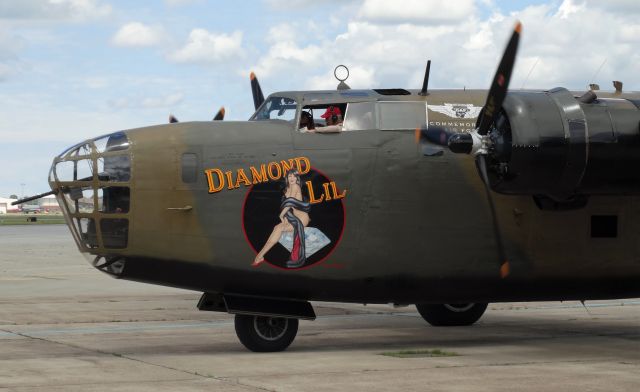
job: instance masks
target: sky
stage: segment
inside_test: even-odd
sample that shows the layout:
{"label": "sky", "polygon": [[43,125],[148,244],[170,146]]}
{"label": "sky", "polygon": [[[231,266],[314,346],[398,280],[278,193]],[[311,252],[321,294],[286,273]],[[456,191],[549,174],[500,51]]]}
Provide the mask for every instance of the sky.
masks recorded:
{"label": "sky", "polygon": [[332,69],[342,63],[351,69],[347,83],[353,88],[420,88],[427,59],[432,59],[430,88],[487,88],[516,20],[523,21],[523,34],[510,88],[547,89],[560,86],[579,91],[595,81],[604,89],[612,89],[611,80],[623,80],[625,90],[640,90],[640,0],[570,0],[536,1],[461,0],[451,1],[411,0],[257,0],[253,1],[175,0],[138,1],[110,0],[0,0],[0,197],[30,195],[48,191],[47,174],[53,157],[70,145],[109,132],[166,122],[170,112],[182,121],[210,120],[222,105],[226,110],[226,119],[245,120],[253,113],[248,73],[255,71],[266,94],[283,90],[334,89],[337,85]]}

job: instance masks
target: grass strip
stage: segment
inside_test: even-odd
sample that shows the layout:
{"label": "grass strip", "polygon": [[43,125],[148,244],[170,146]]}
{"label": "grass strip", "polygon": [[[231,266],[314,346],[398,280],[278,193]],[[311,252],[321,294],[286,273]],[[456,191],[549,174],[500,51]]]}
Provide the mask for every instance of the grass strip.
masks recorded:
{"label": "grass strip", "polygon": [[[0,215],[0,225],[31,225],[54,224],[64,224],[65,221],[62,215],[40,215],[36,214],[32,215],[28,214],[22,215]],[[36,221],[31,221],[34,217]]]}

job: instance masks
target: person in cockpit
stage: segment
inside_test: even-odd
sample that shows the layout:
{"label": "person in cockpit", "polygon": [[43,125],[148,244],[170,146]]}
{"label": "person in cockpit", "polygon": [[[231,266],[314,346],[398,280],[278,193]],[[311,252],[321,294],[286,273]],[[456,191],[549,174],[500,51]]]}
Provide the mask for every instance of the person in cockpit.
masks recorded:
{"label": "person in cockpit", "polygon": [[302,132],[311,132],[315,129],[315,125],[314,123],[312,114],[309,112],[303,111],[302,110],[300,119],[299,130]]}
{"label": "person in cockpit", "polygon": [[316,128],[307,132],[324,133],[338,133],[342,131],[342,127],[343,121],[341,111],[339,107],[335,106],[329,106],[321,117],[325,119],[327,125],[323,127],[314,127]]}

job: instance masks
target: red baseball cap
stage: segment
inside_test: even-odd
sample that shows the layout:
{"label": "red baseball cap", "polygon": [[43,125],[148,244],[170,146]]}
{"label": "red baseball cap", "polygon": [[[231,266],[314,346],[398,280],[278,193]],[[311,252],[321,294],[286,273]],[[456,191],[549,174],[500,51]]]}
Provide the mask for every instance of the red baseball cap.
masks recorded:
{"label": "red baseball cap", "polygon": [[333,106],[329,106],[326,110],[326,112],[322,115],[320,117],[325,119],[330,117],[334,115],[338,116],[341,115],[341,111],[340,111],[339,107]]}

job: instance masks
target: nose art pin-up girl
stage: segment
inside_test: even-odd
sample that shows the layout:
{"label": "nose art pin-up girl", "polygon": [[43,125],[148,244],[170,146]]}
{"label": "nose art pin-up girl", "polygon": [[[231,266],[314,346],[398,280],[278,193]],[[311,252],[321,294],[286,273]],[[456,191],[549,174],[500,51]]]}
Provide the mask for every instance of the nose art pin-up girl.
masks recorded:
{"label": "nose art pin-up girl", "polygon": [[279,241],[282,234],[286,232],[293,232],[293,244],[289,259],[286,264],[288,268],[298,268],[304,265],[306,261],[305,246],[305,228],[309,223],[310,203],[303,198],[299,171],[292,169],[286,173],[285,178],[286,183],[279,213],[280,222],[274,227],[272,232],[265,244],[256,256],[252,265],[257,266],[265,261],[264,255]]}

